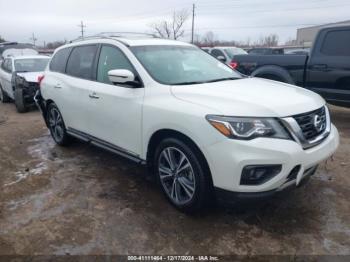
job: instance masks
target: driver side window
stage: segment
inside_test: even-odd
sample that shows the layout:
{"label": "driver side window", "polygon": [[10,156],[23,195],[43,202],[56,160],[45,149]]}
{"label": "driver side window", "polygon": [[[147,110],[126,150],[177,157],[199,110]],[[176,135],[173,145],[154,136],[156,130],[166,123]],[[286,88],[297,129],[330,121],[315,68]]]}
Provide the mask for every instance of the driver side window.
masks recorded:
{"label": "driver side window", "polygon": [[102,46],[99,59],[97,73],[97,81],[103,83],[112,84],[109,79],[108,74],[109,70],[120,69],[125,69],[129,70],[135,74],[137,74],[136,73],[133,67],[130,63],[129,61],[121,50],[115,47],[109,46]]}
{"label": "driver side window", "polygon": [[12,66],[11,59],[5,59],[2,65],[3,70],[9,73],[13,72],[12,71]]}

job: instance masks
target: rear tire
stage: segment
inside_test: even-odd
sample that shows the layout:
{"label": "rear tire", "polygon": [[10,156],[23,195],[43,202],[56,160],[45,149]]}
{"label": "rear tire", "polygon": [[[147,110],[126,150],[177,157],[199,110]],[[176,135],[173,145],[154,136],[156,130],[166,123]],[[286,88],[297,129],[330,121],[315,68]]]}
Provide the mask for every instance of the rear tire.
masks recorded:
{"label": "rear tire", "polygon": [[63,146],[69,145],[71,141],[69,136],[67,133],[63,118],[56,104],[52,103],[48,105],[47,113],[46,115],[47,121],[51,135],[54,140],[58,145]]}
{"label": "rear tire", "polygon": [[163,192],[171,204],[181,211],[191,213],[201,210],[208,204],[211,196],[212,188],[209,172],[196,151],[191,146],[176,138],[166,138],[160,142],[154,154],[153,167],[154,165],[157,180]]}
{"label": "rear tire", "polygon": [[10,97],[9,97],[3,89],[1,85],[0,86],[0,101],[3,103],[7,103],[11,101]]}
{"label": "rear tire", "polygon": [[25,101],[23,93],[23,89],[19,88],[16,88],[14,94],[15,100],[15,104],[16,108],[19,113],[24,113],[28,111],[28,109],[25,103]]}

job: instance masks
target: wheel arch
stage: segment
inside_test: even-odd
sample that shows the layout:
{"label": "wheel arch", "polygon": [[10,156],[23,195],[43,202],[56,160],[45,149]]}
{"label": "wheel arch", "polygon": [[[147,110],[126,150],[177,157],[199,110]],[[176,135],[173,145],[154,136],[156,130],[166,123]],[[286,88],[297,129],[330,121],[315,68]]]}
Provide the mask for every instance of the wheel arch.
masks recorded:
{"label": "wheel arch", "polygon": [[47,127],[49,127],[47,119],[47,109],[50,104],[54,103],[54,101],[50,99],[47,99],[47,101],[46,99],[42,105],[44,106],[40,106],[41,108],[45,123]]}
{"label": "wheel arch", "polygon": [[[255,70],[251,75],[251,76],[256,77],[260,77],[273,80],[278,80],[279,79],[286,83],[295,85],[295,83],[293,79],[287,70],[279,66],[273,65],[266,65],[268,66],[263,66]],[[270,78],[268,77],[269,75],[270,77]]]}
{"label": "wheel arch", "polygon": [[211,185],[213,185],[213,181],[209,164],[205,156],[200,148],[192,138],[185,134],[179,131],[172,129],[161,129],[159,130],[158,130],[153,133],[148,141],[147,145],[146,158],[146,162],[150,169],[152,170],[153,166],[152,165],[152,160],[158,144],[164,139],[169,138],[176,138],[186,143],[196,154],[199,158],[200,162],[204,165],[205,170],[204,171],[208,173],[210,180]]}

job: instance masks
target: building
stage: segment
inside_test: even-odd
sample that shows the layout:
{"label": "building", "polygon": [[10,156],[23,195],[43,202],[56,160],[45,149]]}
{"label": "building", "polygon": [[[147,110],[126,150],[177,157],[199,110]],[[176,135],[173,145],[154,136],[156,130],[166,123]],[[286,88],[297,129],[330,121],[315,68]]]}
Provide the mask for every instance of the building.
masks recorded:
{"label": "building", "polygon": [[350,20],[346,20],[348,21],[343,21],[339,22],[326,24],[317,26],[314,26],[297,29],[297,45],[305,46],[310,48],[319,30],[326,27],[337,26],[345,26],[350,25]]}

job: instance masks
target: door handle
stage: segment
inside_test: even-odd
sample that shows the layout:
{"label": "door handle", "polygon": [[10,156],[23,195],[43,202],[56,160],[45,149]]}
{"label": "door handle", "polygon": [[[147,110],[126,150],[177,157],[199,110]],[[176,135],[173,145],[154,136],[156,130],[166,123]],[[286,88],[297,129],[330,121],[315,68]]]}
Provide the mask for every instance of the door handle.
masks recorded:
{"label": "door handle", "polygon": [[56,84],[54,87],[54,88],[59,89],[63,88],[62,87],[60,84]]}
{"label": "door handle", "polygon": [[91,94],[89,94],[89,97],[92,99],[99,99],[100,97],[94,92]]}

